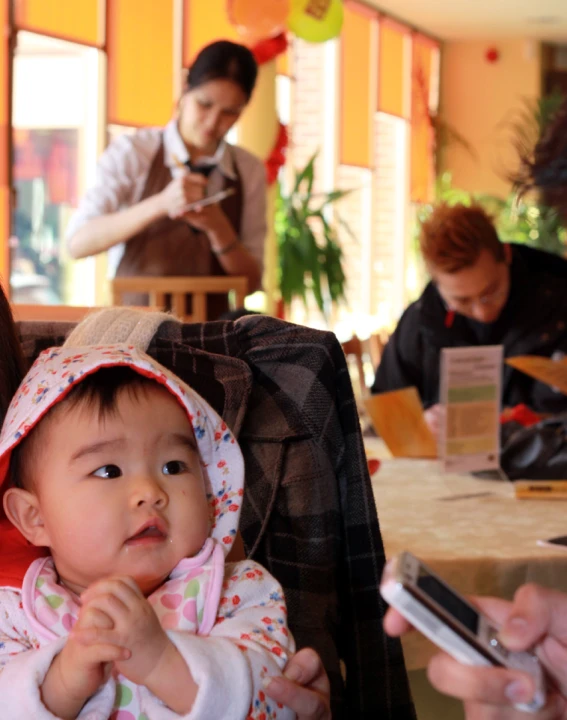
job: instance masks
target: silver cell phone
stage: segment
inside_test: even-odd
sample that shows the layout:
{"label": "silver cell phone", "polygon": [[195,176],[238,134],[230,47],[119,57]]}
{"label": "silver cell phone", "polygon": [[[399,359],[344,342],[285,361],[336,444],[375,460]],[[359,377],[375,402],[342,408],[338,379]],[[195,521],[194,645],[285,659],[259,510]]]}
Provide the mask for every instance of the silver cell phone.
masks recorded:
{"label": "silver cell phone", "polygon": [[199,208],[205,207],[205,206],[218,203],[235,193],[234,188],[228,188],[218,192],[210,196],[205,197],[200,200],[189,203],[183,209],[183,213],[189,212]]}
{"label": "silver cell phone", "polygon": [[545,680],[542,666],[533,651],[513,652],[506,649],[498,640],[498,629],[495,624],[446,583],[417,558],[405,551],[389,562],[385,567],[380,588],[383,598],[412,624],[418,630],[436,645],[461,663],[470,665],[499,666],[528,673],[534,679],[536,690],[532,703],[516,705],[517,709],[527,712],[536,712],[544,706],[546,701]]}

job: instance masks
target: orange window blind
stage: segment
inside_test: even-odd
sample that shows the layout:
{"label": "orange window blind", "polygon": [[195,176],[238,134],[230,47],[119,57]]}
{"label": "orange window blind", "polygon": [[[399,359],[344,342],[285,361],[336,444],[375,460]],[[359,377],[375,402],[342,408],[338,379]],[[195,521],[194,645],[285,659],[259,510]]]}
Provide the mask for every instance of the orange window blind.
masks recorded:
{"label": "orange window blind", "polygon": [[228,16],[226,0],[184,0],[184,13],[183,66],[189,67],[197,53],[206,45],[216,40],[231,40],[235,42],[242,42],[235,27],[231,24]]}
{"label": "orange window blind", "polygon": [[408,29],[383,17],[379,25],[379,57],[378,66],[379,70],[378,89],[378,110],[401,117],[407,117],[409,108],[406,98],[411,76],[409,55],[406,51],[406,44],[409,33]]}
{"label": "orange window blind", "polygon": [[8,259],[9,255],[8,242],[10,231],[10,205],[9,172],[9,144],[10,122],[9,112],[10,68],[10,59],[8,42],[6,40],[9,36],[9,6],[10,0],[0,0],[0,26],[3,31],[4,42],[0,43],[0,282],[8,294],[9,288],[9,268]]}
{"label": "orange window blind", "polygon": [[342,164],[369,167],[372,163],[372,138],[373,90],[376,81],[372,82],[372,57],[374,36],[377,30],[377,16],[364,6],[349,1],[344,8],[344,22],[341,37],[341,54],[340,149],[340,160]]}
{"label": "orange window blind", "polygon": [[112,0],[108,5],[107,29],[108,69],[108,122],[132,126],[164,125],[171,116],[174,104],[174,80],[173,65],[174,45],[173,26],[174,0]]}
{"label": "orange window blind", "polygon": [[412,101],[411,114],[411,197],[414,202],[424,202],[431,199],[434,184],[435,168],[435,143],[434,132],[430,115],[430,98],[432,86],[432,74],[434,69],[433,56],[438,50],[436,45],[429,39],[419,35],[414,35],[412,46]]}
{"label": "orange window blind", "polygon": [[104,0],[15,0],[15,22],[17,28],[61,38],[84,44],[96,46],[102,46],[104,42]]}

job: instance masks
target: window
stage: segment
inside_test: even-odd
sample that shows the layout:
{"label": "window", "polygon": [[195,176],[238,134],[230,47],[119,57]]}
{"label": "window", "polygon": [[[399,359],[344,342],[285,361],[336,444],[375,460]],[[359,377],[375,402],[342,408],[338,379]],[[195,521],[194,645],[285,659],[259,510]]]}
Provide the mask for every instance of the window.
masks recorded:
{"label": "window", "polygon": [[13,301],[25,303],[61,303],[88,305],[95,303],[95,276],[93,260],[71,261],[67,256],[64,239],[67,222],[88,182],[92,179],[100,144],[101,123],[99,119],[99,50],[22,31],[18,33],[17,47],[14,60],[13,97],[13,181],[15,192],[12,222],[13,235],[10,242],[11,262],[10,284]]}

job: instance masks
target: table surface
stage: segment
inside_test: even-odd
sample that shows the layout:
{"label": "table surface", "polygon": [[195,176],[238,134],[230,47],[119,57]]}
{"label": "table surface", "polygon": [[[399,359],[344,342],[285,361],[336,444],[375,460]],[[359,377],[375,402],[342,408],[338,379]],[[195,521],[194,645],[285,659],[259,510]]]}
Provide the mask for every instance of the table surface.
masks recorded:
{"label": "table surface", "polygon": [[[522,583],[533,582],[567,591],[567,549],[538,546],[537,540],[567,534],[567,500],[519,500],[515,498],[512,483],[499,480],[482,480],[469,475],[443,474],[436,460],[415,460],[392,458],[379,439],[365,439],[367,455],[381,459],[381,467],[371,478],[386,555],[388,559],[404,550],[414,553],[458,590],[468,594],[494,595],[509,598]],[[415,632],[403,640],[408,670],[422,668],[433,652],[433,646]]]}

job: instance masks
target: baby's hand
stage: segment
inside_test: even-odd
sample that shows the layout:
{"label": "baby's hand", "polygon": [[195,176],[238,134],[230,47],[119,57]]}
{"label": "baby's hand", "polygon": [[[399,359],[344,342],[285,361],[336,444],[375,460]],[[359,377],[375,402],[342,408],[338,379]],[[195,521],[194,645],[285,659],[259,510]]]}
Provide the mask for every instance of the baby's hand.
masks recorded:
{"label": "baby's hand", "polygon": [[[94,584],[82,595],[83,610],[93,620],[89,627],[79,630],[84,643],[108,643],[128,649],[131,654],[129,659],[114,663],[119,672],[136,684],[145,685],[152,671],[156,668],[169,645],[170,641],[160,624],[155,612],[133,579],[128,577],[111,577]],[[101,626],[102,616],[109,619],[113,626]]]}
{"label": "baby's hand", "polygon": [[105,613],[93,607],[82,605],[77,621],[72,630],[79,636],[80,631],[92,628],[107,629],[112,629],[114,626],[112,619]]}
{"label": "baby's hand", "polygon": [[81,633],[92,628],[112,628],[112,622],[106,615],[95,609],[86,611],[83,607],[75,626],[62,650],[54,659],[42,685],[42,699],[47,708],[57,717],[76,717],[84,703],[89,699],[108,678],[114,662],[127,660],[130,655],[129,651],[111,642],[99,640],[88,644],[82,642]]}

